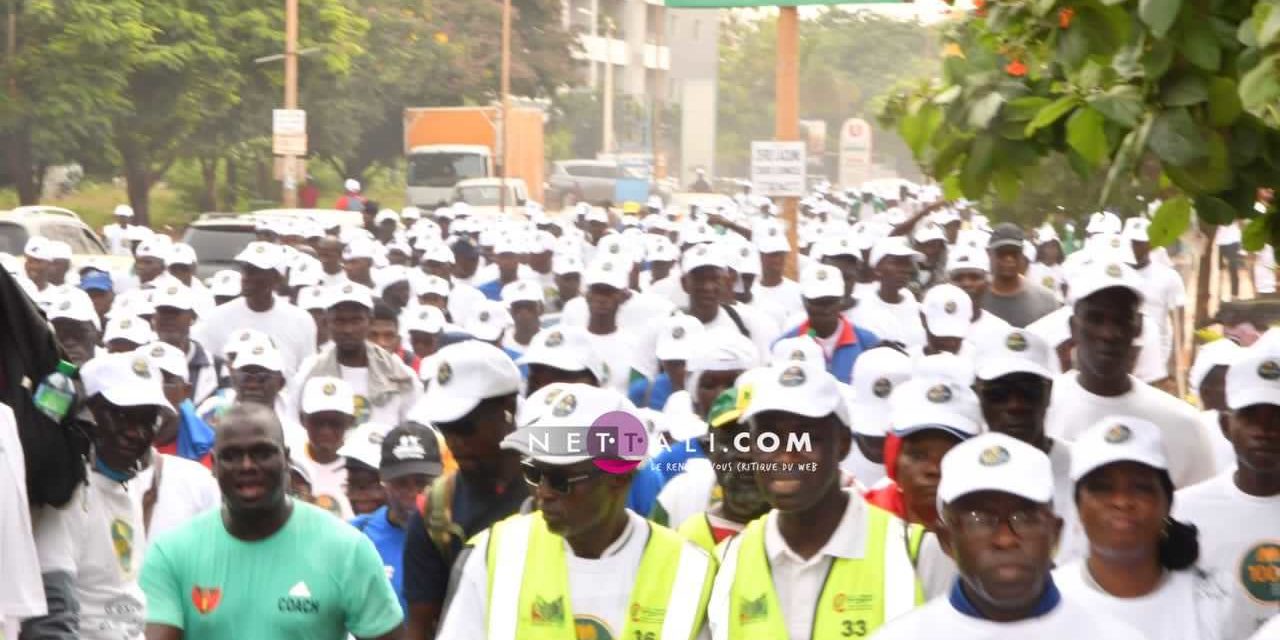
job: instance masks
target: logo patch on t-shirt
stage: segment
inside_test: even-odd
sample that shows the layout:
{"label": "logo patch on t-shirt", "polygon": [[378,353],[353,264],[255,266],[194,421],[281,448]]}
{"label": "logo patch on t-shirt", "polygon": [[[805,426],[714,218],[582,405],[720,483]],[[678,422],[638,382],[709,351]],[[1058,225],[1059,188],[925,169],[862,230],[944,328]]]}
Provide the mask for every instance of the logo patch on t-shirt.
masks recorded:
{"label": "logo patch on t-shirt", "polygon": [[530,617],[533,624],[559,624],[563,622],[565,617],[565,611],[564,598],[561,597],[549,602],[539,596],[535,596],[534,601],[531,605]]}
{"label": "logo patch on t-shirt", "polygon": [[132,526],[122,519],[114,519],[110,528],[113,546],[121,571],[126,574],[131,573],[132,564],[133,540],[134,531]]}
{"label": "logo patch on t-shirt", "polygon": [[278,610],[283,613],[297,613],[313,615],[319,613],[320,606],[319,601],[312,597],[311,591],[304,581],[299,581],[289,590],[287,595],[278,600]]}
{"label": "logo patch on t-shirt", "polygon": [[222,592],[221,588],[215,587],[207,587],[193,586],[191,596],[193,605],[201,615],[206,615],[212,612],[220,603]]}
{"label": "logo patch on t-shirt", "polygon": [[1246,552],[1241,562],[1239,577],[1242,586],[1252,599],[1266,605],[1275,605],[1280,603],[1280,541],[1267,541],[1255,545]]}

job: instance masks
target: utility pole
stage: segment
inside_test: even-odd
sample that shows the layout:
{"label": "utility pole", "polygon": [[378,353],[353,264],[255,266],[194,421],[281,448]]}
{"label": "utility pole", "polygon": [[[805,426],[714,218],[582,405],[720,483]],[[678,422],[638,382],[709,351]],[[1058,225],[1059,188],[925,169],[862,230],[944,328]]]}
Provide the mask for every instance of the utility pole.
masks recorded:
{"label": "utility pole", "polygon": [[511,0],[503,0],[501,51],[501,85],[502,101],[500,171],[499,201],[501,214],[505,216],[507,204],[507,180],[509,171],[508,162],[510,154],[510,129],[511,107],[510,84],[511,49],[511,17],[512,9]]}
{"label": "utility pole", "polygon": [[[667,165],[663,149],[662,138],[665,100],[667,84],[667,72],[663,69],[662,50],[666,43],[666,34],[668,26],[666,4],[655,5],[657,23],[655,42],[656,57],[655,84],[650,119],[651,151],[655,180],[663,180],[667,174]],[[666,64],[670,64],[669,54]]]}
{"label": "utility pole", "polygon": [[[285,109],[294,110],[298,108],[298,53],[297,49],[299,29],[298,20],[298,0],[286,0],[286,25],[284,97]],[[294,209],[297,205],[297,156],[290,154],[284,156],[283,167],[283,207]]]}
{"label": "utility pole", "polygon": [[[798,63],[799,20],[797,7],[779,7],[779,14],[777,23],[775,139],[779,141],[794,141],[799,139],[798,120],[799,100]],[[793,197],[782,198],[782,214],[786,224],[786,234],[792,250],[788,255],[784,269],[786,276],[793,279],[797,277],[797,199]]]}
{"label": "utility pole", "polygon": [[604,74],[604,86],[602,100],[603,104],[602,125],[602,154],[611,154],[614,149],[613,122],[613,92],[614,74],[612,58],[612,43],[615,36],[615,26],[611,17],[606,17],[607,23],[605,47],[606,55]]}

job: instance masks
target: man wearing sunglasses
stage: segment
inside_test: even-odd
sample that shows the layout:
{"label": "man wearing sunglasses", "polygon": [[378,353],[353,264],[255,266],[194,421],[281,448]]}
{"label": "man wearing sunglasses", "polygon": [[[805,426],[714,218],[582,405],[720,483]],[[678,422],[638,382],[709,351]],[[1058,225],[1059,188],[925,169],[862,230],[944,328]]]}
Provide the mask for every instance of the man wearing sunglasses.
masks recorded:
{"label": "man wearing sunglasses", "polygon": [[503,447],[523,454],[522,472],[541,511],[510,517],[474,538],[438,637],[451,640],[524,638],[538,636],[614,638],[693,638],[701,629],[716,565],[709,554],[669,529],[646,520],[625,507],[635,468],[624,470],[611,466],[644,461],[643,446],[635,456],[622,447],[596,449],[587,445],[594,432],[587,429],[605,415],[634,411],[634,405],[617,391],[580,384],[552,384],[529,398],[520,416],[520,428],[503,441]]}
{"label": "man wearing sunglasses", "polygon": [[[146,599],[138,582],[146,542],[142,500],[138,497],[148,488],[133,480],[149,454],[161,418],[174,412],[163,392],[161,372],[140,354],[105,354],[87,362],[80,372],[93,425],[89,480],[62,510],[45,505],[32,519],[44,571],[65,570],[71,576],[79,611],[80,638],[95,640],[141,640]],[[24,635],[40,638],[54,620],[38,618],[24,622]],[[65,556],[53,549],[65,545]]]}
{"label": "man wearing sunglasses", "polygon": [[1075,510],[1074,485],[1069,476],[1071,456],[1070,443],[1050,436],[1045,432],[1045,422],[1053,387],[1053,377],[1049,369],[1052,352],[1047,342],[1037,334],[1021,329],[1009,328],[1003,331],[986,334],[976,338],[975,387],[989,431],[1004,434],[1029,444],[1047,455],[1050,460],[1055,489],[1053,505],[1055,512],[1065,523],[1055,558],[1059,564],[1075,559],[1087,550],[1087,541]]}
{"label": "man wearing sunglasses", "polygon": [[288,497],[289,462],[281,425],[272,408],[254,403],[238,403],[225,414],[214,449],[215,473],[223,498],[223,509],[208,512],[154,541],[140,579],[147,596],[146,637],[151,640],[246,638],[305,638],[322,640],[399,638],[403,614],[377,552],[368,537],[320,509]]}
{"label": "man wearing sunglasses", "polygon": [[1050,461],[1041,450],[1004,434],[987,433],[964,442],[949,451],[942,463],[942,479],[937,492],[941,514],[939,534],[942,545],[955,560],[960,574],[947,597],[941,597],[890,623],[875,636],[877,640],[903,640],[936,637],[942,629],[946,638],[994,640],[1093,638],[1112,640],[1139,640],[1145,636],[1125,623],[1062,598],[1051,576],[1053,550],[1063,523],[1053,512],[1054,481]]}

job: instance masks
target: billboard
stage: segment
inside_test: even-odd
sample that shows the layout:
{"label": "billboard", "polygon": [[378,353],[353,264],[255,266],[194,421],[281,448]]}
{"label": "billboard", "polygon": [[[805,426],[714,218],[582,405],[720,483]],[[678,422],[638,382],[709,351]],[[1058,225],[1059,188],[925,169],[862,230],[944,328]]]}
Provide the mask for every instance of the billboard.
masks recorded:
{"label": "billboard", "polygon": [[839,184],[846,188],[855,188],[872,177],[873,134],[871,125],[865,120],[860,118],[850,118],[845,121],[841,127],[839,147]]}

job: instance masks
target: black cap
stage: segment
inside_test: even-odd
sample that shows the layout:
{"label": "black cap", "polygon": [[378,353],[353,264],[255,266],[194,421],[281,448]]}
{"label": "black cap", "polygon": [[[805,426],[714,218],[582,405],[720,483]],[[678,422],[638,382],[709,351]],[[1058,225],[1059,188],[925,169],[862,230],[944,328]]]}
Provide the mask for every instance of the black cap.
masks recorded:
{"label": "black cap", "polygon": [[407,423],[390,430],[382,441],[382,452],[379,471],[384,481],[412,474],[425,474],[432,477],[438,476],[444,471],[436,433],[429,428],[415,423]]}
{"label": "black cap", "polygon": [[988,244],[988,249],[995,249],[1009,246],[1022,248],[1025,241],[1025,235],[1022,229],[1016,224],[1007,222],[999,224],[994,228]]}

